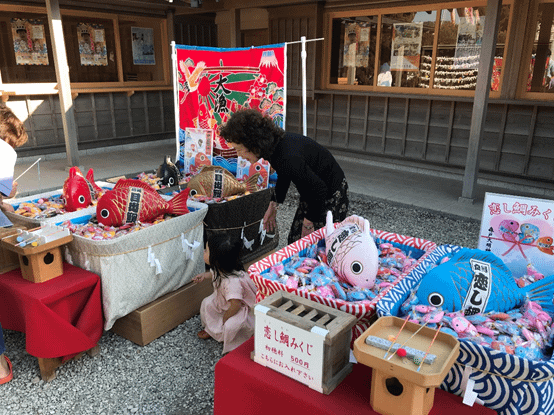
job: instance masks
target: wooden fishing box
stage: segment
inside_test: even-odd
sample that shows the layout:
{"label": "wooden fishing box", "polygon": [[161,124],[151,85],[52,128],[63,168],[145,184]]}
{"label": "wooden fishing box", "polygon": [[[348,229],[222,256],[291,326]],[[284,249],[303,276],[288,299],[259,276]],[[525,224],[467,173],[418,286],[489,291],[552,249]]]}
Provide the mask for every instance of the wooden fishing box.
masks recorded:
{"label": "wooden fishing box", "polygon": [[315,302],[284,291],[278,291],[257,304],[254,309],[256,318],[255,331],[255,348],[251,356],[254,361],[286,375],[324,394],[328,394],[352,371],[352,365],[349,360],[352,328],[356,323],[356,317],[344,312]]}
{"label": "wooden fishing box", "polygon": [[[373,410],[385,415],[427,415],[433,407],[435,388],[439,387],[454,363],[459,353],[459,341],[452,336],[434,329],[409,322],[403,327],[404,319],[390,316],[380,318],[354,342],[354,355],[358,362],[373,368],[370,402]],[[387,357],[393,355],[390,359],[384,357],[388,350],[366,343],[366,338],[371,335],[383,339],[396,338],[396,343],[425,353],[428,349],[436,357],[431,364],[423,363],[419,372],[418,366],[413,360],[406,357],[401,357],[391,351]]]}

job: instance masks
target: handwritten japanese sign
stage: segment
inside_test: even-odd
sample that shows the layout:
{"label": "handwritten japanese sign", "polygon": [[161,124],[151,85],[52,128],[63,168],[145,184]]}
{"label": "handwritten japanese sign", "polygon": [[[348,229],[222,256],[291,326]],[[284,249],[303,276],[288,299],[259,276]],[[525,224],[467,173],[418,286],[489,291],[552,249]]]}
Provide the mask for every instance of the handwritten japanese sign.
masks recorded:
{"label": "handwritten japanese sign", "polygon": [[554,201],[549,200],[506,195],[490,193],[486,193],[484,203],[478,248],[487,251],[491,251],[500,258],[512,272],[514,277],[518,278],[525,274],[529,264],[545,275],[550,275],[554,266],[554,248],[553,244],[554,228]]}
{"label": "handwritten japanese sign", "polygon": [[307,331],[284,322],[276,318],[266,315],[263,306],[256,306],[255,311],[256,322],[255,327],[255,339],[254,360],[258,363],[271,368],[304,384],[317,391],[322,392],[323,360],[323,350],[326,330]]}

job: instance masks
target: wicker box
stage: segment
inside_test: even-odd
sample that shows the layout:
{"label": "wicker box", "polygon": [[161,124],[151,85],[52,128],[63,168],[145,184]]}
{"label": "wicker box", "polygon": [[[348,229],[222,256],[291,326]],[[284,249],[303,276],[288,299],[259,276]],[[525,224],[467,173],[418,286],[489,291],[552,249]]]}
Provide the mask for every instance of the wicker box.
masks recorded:
{"label": "wicker box", "polygon": [[[457,395],[465,395],[465,386],[464,377],[469,375],[469,379],[474,381],[473,391],[484,406],[496,410],[499,415],[554,414],[554,360],[544,361],[534,361],[489,348],[464,339],[460,339],[460,354],[441,386],[441,388]],[[445,255],[454,254],[463,247],[453,245],[440,245],[407,276],[381,299],[377,306],[377,315],[382,316],[400,316],[400,306],[417,286],[431,264],[438,264]]]}
{"label": "wicker box", "polygon": [[256,323],[255,328],[255,348],[252,354],[253,360],[303,383],[317,391],[328,394],[350,373],[352,366],[349,360],[350,354],[351,330],[356,323],[356,318],[349,314],[283,291],[278,291],[257,304],[255,308]]}
{"label": "wicker box", "polygon": [[[284,284],[264,278],[264,274],[269,272],[272,266],[280,262],[287,263],[294,254],[304,255],[309,247],[316,243],[324,242],[325,229],[321,228],[292,244],[285,247],[250,266],[248,272],[258,288],[257,297],[258,301],[280,290],[287,291],[320,303],[346,312],[353,315],[358,319],[357,323],[353,328],[353,339],[359,337],[371,324],[375,316],[376,304],[390,288],[383,291],[371,301],[350,302],[339,299],[327,299],[308,291],[287,288]],[[417,259],[415,266],[423,260],[436,247],[435,243],[424,239],[406,236],[388,232],[371,229],[375,239],[390,243],[406,252],[411,251],[411,257]],[[408,270],[395,280],[395,285],[410,271]]]}

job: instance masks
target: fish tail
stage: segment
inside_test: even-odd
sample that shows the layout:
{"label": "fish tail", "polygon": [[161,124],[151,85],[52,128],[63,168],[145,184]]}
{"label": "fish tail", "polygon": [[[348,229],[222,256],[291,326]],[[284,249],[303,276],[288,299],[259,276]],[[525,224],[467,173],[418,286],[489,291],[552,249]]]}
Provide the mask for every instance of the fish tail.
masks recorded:
{"label": "fish tail", "polygon": [[536,302],[546,311],[550,313],[554,313],[554,305],[553,301],[554,297],[554,275],[551,275],[529,285],[524,288],[525,293],[530,300]]}
{"label": "fish tail", "polygon": [[245,181],[246,189],[246,190],[250,192],[254,192],[258,191],[258,187],[257,184],[258,178],[260,175],[258,172],[250,177]]}
{"label": "fish tail", "polygon": [[86,178],[93,187],[96,192],[102,192],[102,189],[95,183],[93,169],[89,169],[87,173]]}
{"label": "fish tail", "polygon": [[178,215],[182,215],[190,212],[187,206],[187,202],[189,195],[191,189],[187,187],[186,189],[182,191],[174,197],[168,201],[169,207],[168,213]]}

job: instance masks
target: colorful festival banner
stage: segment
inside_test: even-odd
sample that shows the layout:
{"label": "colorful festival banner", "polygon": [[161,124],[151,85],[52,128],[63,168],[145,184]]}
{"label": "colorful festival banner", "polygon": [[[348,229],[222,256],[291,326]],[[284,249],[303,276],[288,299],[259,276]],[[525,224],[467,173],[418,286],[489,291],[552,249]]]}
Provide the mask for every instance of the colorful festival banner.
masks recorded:
{"label": "colorful festival banner", "polygon": [[[258,47],[230,49],[176,45],[179,112],[179,138],[180,152],[178,164],[181,169],[191,162],[185,162],[185,142],[187,129],[209,129],[214,131],[213,164],[222,166],[236,174],[236,152],[218,135],[218,127],[227,121],[232,113],[243,108],[252,108],[270,116],[283,129],[285,124],[286,90],[286,53],[285,44]],[[191,158],[197,156],[190,153]]]}
{"label": "colorful festival banner", "polygon": [[539,199],[490,193],[486,193],[484,203],[478,248],[487,251],[491,251],[501,259],[511,271],[515,278],[519,278],[526,273],[529,265],[545,276],[551,275],[554,267],[554,248],[553,244],[554,230],[554,204],[552,200]]}
{"label": "colorful festival banner", "polygon": [[21,19],[11,19],[12,28],[12,32],[14,43],[14,52],[17,65],[49,65],[48,56],[48,52],[45,34],[44,25],[41,20]]}

